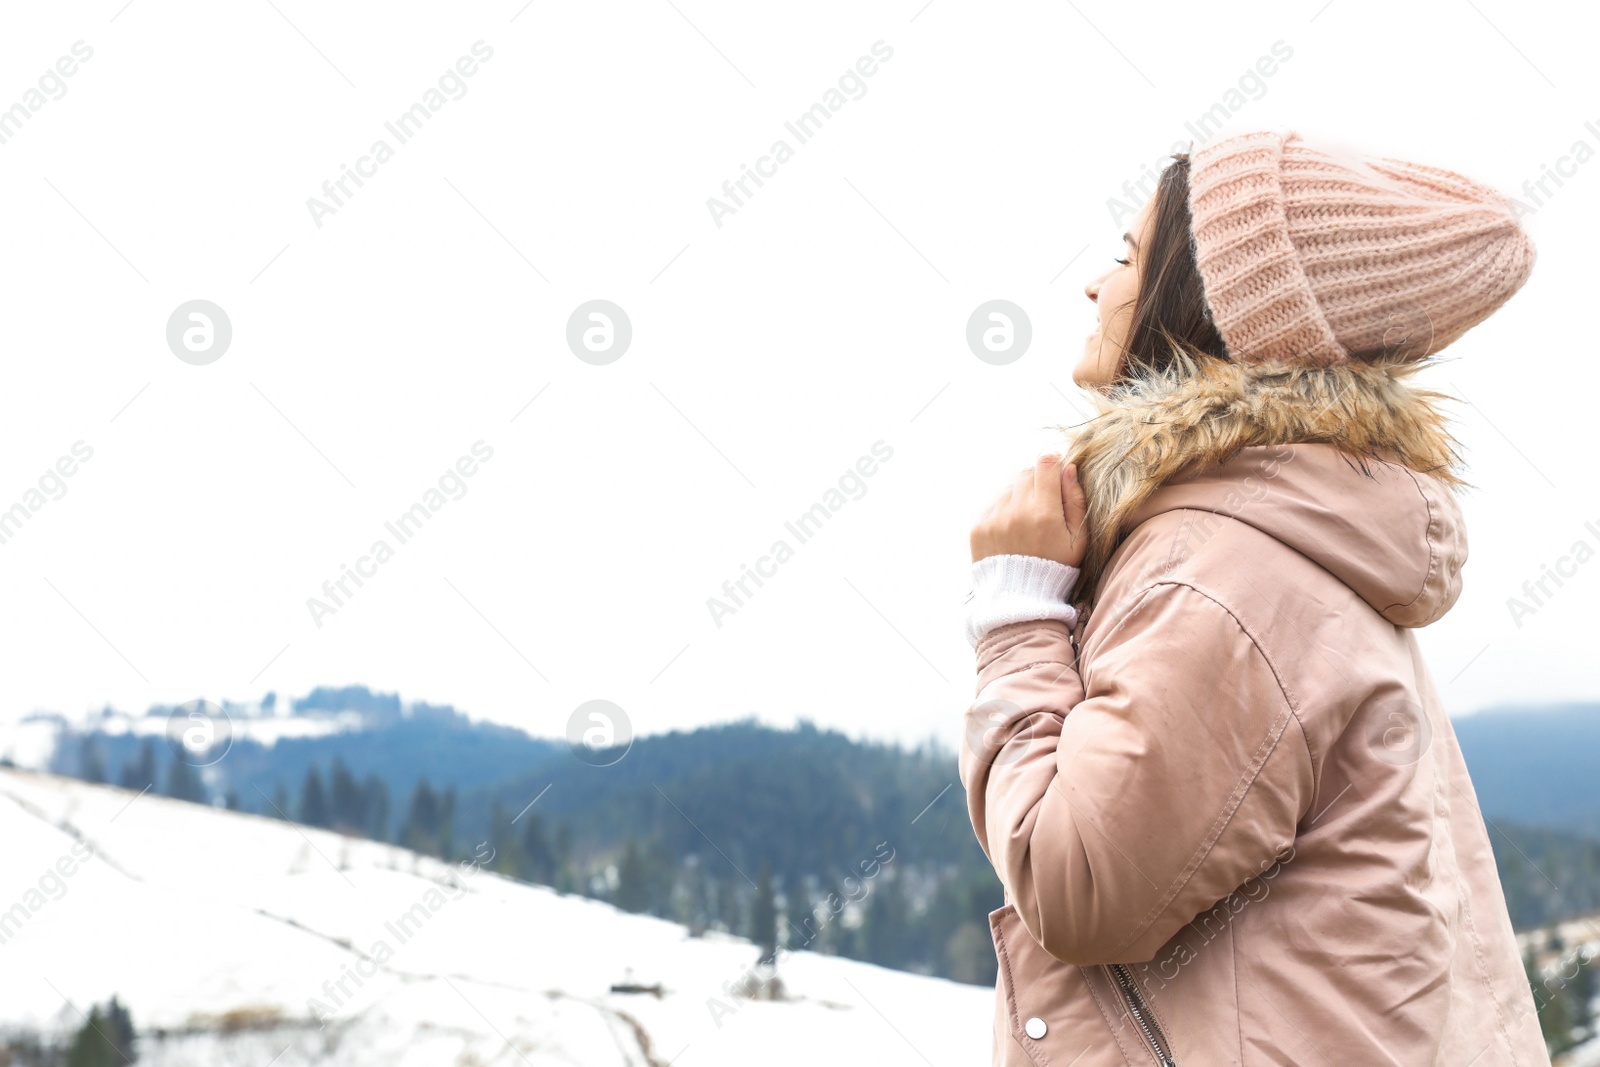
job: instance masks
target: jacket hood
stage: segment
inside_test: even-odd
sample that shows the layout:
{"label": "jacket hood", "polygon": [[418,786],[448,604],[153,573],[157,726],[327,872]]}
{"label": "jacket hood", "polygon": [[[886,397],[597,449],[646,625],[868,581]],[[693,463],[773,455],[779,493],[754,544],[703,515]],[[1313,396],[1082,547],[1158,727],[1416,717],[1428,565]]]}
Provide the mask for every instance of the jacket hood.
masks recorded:
{"label": "jacket hood", "polygon": [[1409,380],[1424,362],[1358,363],[1319,368],[1266,364],[1244,365],[1206,359],[1122,389],[1105,400],[1102,414],[1072,431],[1065,458],[1077,464],[1088,501],[1090,541],[1076,595],[1080,608],[1091,608],[1100,577],[1116,548],[1135,526],[1163,512],[1186,507],[1229,516],[1255,527],[1322,566],[1395,626],[1423,626],[1443,615],[1458,599],[1467,547],[1461,512],[1453,491],[1463,486],[1457,448],[1435,403],[1446,396],[1414,387]]}

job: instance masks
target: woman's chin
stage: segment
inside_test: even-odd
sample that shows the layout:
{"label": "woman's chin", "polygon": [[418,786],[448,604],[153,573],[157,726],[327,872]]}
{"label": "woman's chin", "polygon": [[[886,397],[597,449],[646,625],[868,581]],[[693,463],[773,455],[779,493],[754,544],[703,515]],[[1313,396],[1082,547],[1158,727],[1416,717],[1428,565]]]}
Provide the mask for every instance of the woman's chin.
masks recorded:
{"label": "woman's chin", "polygon": [[1086,338],[1082,355],[1072,372],[1072,380],[1081,388],[1088,388],[1096,383],[1101,343],[1101,334],[1097,330]]}

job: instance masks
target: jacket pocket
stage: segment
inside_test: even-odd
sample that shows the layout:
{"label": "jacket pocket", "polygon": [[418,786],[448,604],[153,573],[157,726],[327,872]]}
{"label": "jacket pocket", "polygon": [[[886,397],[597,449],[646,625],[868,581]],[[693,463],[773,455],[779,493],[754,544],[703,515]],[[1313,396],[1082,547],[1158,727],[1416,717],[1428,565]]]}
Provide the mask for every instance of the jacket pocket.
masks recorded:
{"label": "jacket pocket", "polygon": [[1150,1053],[1138,1043],[1110,978],[1098,967],[1084,968],[1057,960],[1033,939],[1013,905],[1008,903],[988,915],[998,961],[994,1067],[1146,1067],[1153,1062]]}

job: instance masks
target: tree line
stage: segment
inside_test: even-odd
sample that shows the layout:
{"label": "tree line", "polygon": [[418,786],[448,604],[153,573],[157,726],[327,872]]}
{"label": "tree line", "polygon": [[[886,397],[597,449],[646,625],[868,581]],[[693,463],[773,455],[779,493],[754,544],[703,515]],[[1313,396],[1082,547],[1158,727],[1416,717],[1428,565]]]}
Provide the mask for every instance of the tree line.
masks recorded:
{"label": "tree line", "polygon": [[[750,938],[769,959],[780,946],[842,955],[883,965],[978,983],[993,981],[996,963],[984,916],[999,903],[999,884],[986,864],[953,864],[900,857],[868,887],[850,871],[801,870],[781,846],[801,833],[765,835],[773,849],[746,869],[712,849],[690,850],[681,837],[639,820],[640,832],[623,832],[619,841],[604,827],[546,816],[535,810],[513,811],[496,797],[486,813],[463,813],[455,787],[439,788],[422,776],[397,806],[388,781],[376,774],[358,776],[338,757],[320,766],[314,762],[294,786],[281,782],[243,797],[231,787],[213,800],[201,772],[175,750],[162,760],[162,741],[146,737],[121,768],[115,784],[197,803],[207,803],[396,845],[449,861],[468,857],[477,843],[487,841],[495,851],[486,868],[519,880],[610,902],[623,910],[680,922],[693,934],[719,930]],[[111,781],[93,735],[80,738],[79,775],[90,781]],[[831,833],[835,840],[852,836],[841,827]],[[748,785],[740,778],[729,787],[742,793]],[[761,821],[746,805],[746,817]]]}

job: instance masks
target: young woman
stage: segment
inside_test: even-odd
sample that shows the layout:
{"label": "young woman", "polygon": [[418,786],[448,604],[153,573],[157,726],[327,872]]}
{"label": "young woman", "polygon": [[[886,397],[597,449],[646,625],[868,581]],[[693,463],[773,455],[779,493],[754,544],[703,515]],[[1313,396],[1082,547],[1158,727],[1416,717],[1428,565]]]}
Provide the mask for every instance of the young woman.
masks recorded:
{"label": "young woman", "polygon": [[989,915],[999,965],[993,1061],[1005,1065],[1327,1065],[1331,1067],[1548,1065],[1476,795],[1413,630],[1439,619],[1457,600],[1466,553],[1456,450],[1432,394],[1409,381],[1419,366],[1505,302],[1527,280],[1535,253],[1502,194],[1444,169],[1319,151],[1293,133],[1260,132],[1219,140],[1173,162],[1127,236],[1127,257],[1086,288],[1101,320],[1073,377],[1101,397],[1101,413],[1017,480],[971,531],[975,589],[967,619],[979,680],[959,767],[976,835],[1005,887],[1005,904]]}

